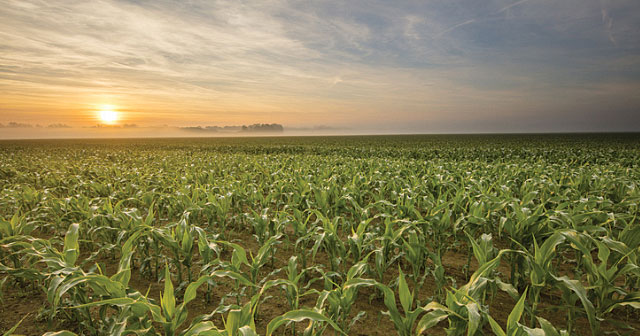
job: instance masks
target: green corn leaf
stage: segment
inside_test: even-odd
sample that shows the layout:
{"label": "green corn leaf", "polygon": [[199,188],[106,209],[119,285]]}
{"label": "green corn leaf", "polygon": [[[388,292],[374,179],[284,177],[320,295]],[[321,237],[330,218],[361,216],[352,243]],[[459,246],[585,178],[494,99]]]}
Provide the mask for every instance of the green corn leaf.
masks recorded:
{"label": "green corn leaf", "polygon": [[475,240],[468,232],[464,231],[464,232],[472,246],[472,250],[474,255],[476,259],[480,265],[484,264],[487,260],[487,251],[483,250],[478,244]]}
{"label": "green corn leaf", "polygon": [[622,306],[627,306],[631,307],[635,309],[640,309],[640,300],[636,299],[636,301],[624,301],[628,298],[626,298],[621,301],[613,304],[605,311],[605,314],[607,314],[614,310],[616,308]]}
{"label": "green corn leaf", "polygon": [[213,336],[224,336],[220,331],[218,331],[213,322],[209,321],[202,321],[193,325],[179,336],[206,336],[204,335]]}
{"label": "green corn leaf", "polygon": [[87,282],[97,294],[102,295],[106,295],[114,297],[122,297],[126,296],[126,289],[121,282],[113,280],[102,275],[88,275],[84,277]]}
{"label": "green corn leaf", "polygon": [[183,301],[183,305],[187,304],[194,299],[195,299],[197,293],[197,289],[202,285],[207,282],[213,278],[210,276],[201,276],[199,279],[194,282],[190,283],[187,287],[184,294]]}
{"label": "green corn leaf", "polygon": [[519,295],[517,290],[512,284],[503,282],[503,281],[496,277],[495,282],[498,288],[502,291],[506,292],[509,296],[515,300],[519,299]]}
{"label": "green corn leaf", "polygon": [[175,297],[174,290],[169,271],[168,264],[165,267],[165,274],[164,283],[165,281],[164,292],[160,295],[161,301],[161,305],[162,311],[167,321],[172,321],[174,317],[175,313],[175,306],[176,302]]}
{"label": "green corn leaf", "polygon": [[91,307],[104,305],[127,306],[133,305],[137,301],[131,298],[112,298],[114,299],[100,300],[102,301],[93,302],[76,306],[72,308],[78,309]]}
{"label": "green corn leaf", "polygon": [[83,276],[85,277],[80,277],[72,278],[63,282],[57,287],[53,296],[53,301],[52,305],[55,311],[57,307],[64,294],[72,288],[81,283],[88,282],[91,278],[87,276]]}
{"label": "green corn leaf", "polygon": [[111,277],[111,280],[119,282],[122,286],[127,287],[129,283],[131,276],[130,262],[133,255],[133,251],[129,251],[127,254],[123,254],[120,260],[118,272]]}
{"label": "green corn leaf", "polygon": [[551,258],[554,253],[557,246],[561,243],[565,241],[565,235],[559,233],[555,233],[545,240],[545,241],[540,247],[539,249],[535,248],[535,257],[536,263],[542,265],[546,265]]}
{"label": "green corn leaf", "polygon": [[491,328],[494,334],[498,336],[507,336],[507,335],[503,329],[500,326],[491,316],[487,314],[486,316],[489,322]]}
{"label": "green corn leaf", "polygon": [[142,228],[144,229],[139,229],[132,233],[130,237],[125,241],[121,250],[122,255],[126,255],[133,251],[134,249],[134,245],[139,238],[145,233],[148,232],[147,229]]}
{"label": "green corn leaf", "polygon": [[470,336],[474,335],[480,325],[481,317],[479,307],[476,302],[470,302],[465,305],[468,313],[468,324],[467,335]]}
{"label": "green corn leaf", "polygon": [[592,331],[598,330],[598,323],[596,317],[595,309],[592,303],[587,296],[586,290],[580,282],[576,280],[572,280],[565,276],[560,277],[556,277],[552,275],[556,281],[557,281],[566,288],[574,292],[578,297],[582,303],[583,307],[585,310]]}
{"label": "green corn leaf", "polygon": [[242,336],[258,336],[258,335],[254,329],[253,329],[249,326],[244,326],[238,329],[239,333]]}
{"label": "green corn leaf", "polygon": [[234,267],[238,267],[243,264],[248,265],[250,265],[247,258],[246,254],[246,250],[241,246],[237,244],[225,241],[216,241],[216,243],[218,243],[229,246],[233,248],[232,259],[231,261],[234,266]]}
{"label": "green corn leaf", "polygon": [[367,270],[368,264],[367,265],[368,259],[368,255],[367,255],[360,261],[351,267],[347,273],[347,279],[352,279],[360,276]]}
{"label": "green corn leaf", "polygon": [[540,325],[546,336],[560,336],[560,334],[557,330],[550,322],[545,319],[541,317],[536,317]]}
{"label": "green corn leaf", "polygon": [[479,268],[472,274],[468,283],[460,288],[468,292],[478,285],[478,281],[485,276],[494,270],[499,265],[502,255],[509,252],[517,252],[512,250],[500,250],[495,258],[479,266]]}
{"label": "green corn leaf", "polygon": [[266,281],[262,287],[261,286],[260,293],[262,294],[266,291],[272,287],[277,286],[284,285],[289,286],[294,288],[297,293],[298,289],[298,288],[294,283],[287,279],[273,279],[275,280],[270,280]]}
{"label": "green corn leaf", "polygon": [[406,315],[410,311],[413,301],[413,296],[411,292],[408,287],[405,277],[401,269],[399,267],[399,280],[398,284],[399,296],[402,308]]}
{"label": "green corn leaf", "polygon": [[245,286],[250,286],[254,287],[257,286],[241,274],[236,272],[224,270],[218,270],[211,273],[212,278],[213,277],[227,277],[237,281],[241,284]]}
{"label": "green corn leaf", "polygon": [[57,291],[59,287],[65,279],[61,276],[54,276],[49,283],[49,286],[47,290],[47,298],[48,302],[52,303],[57,303],[57,300],[55,299]]}
{"label": "green corn leaf", "polygon": [[5,237],[14,236],[13,228],[10,221],[5,221],[7,220],[0,219],[0,234]]}
{"label": "green corn leaf", "polygon": [[420,335],[426,330],[431,328],[449,317],[449,313],[447,311],[438,309],[430,312],[424,315],[418,322],[416,329],[416,335]]}
{"label": "green corn leaf", "polygon": [[240,328],[241,324],[241,319],[242,311],[239,309],[231,309],[233,310],[229,310],[227,317],[225,321],[225,329],[227,333],[227,335],[235,335],[237,334],[237,330]]}
{"label": "green corn leaf", "polygon": [[519,329],[517,329],[517,333],[514,335],[520,335],[518,334],[524,333],[528,336],[547,336],[544,330],[539,328],[531,328],[518,324],[519,325]]}
{"label": "green corn leaf", "polygon": [[305,320],[310,320],[314,322],[323,322],[327,323],[335,330],[341,334],[346,335],[339,327],[337,324],[327,317],[322,314],[312,310],[305,309],[301,309],[288,312],[271,320],[267,326],[266,335],[271,336],[275,330],[283,324],[290,321],[295,322],[299,322]]}
{"label": "green corn leaf", "polygon": [[78,240],[79,232],[78,234],[79,228],[79,224],[75,223],[71,224],[65,236],[64,243],[64,259],[66,264],[70,266],[75,265],[75,263],[79,254],[79,247]]}
{"label": "green corn leaf", "polygon": [[518,301],[509,315],[507,321],[507,330],[510,332],[517,329],[519,321],[521,317],[524,310],[525,301],[528,288],[524,292]]}
{"label": "green corn leaf", "polygon": [[189,284],[186,289],[185,292],[182,305],[186,305],[196,297],[197,290],[200,286],[216,277],[227,277],[234,280],[238,281],[242,285],[255,287],[256,285],[242,275],[236,272],[223,270],[218,270],[208,275],[202,276],[195,281]]}

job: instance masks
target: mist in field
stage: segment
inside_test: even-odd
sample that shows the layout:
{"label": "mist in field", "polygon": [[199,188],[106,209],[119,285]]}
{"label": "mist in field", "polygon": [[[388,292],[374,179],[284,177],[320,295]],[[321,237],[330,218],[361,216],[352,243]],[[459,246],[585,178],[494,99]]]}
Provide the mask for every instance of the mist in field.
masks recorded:
{"label": "mist in field", "polygon": [[[145,127],[106,127],[76,127],[54,128],[44,127],[0,128],[0,139],[63,139],[86,138],[148,138],[171,137],[181,138],[198,137],[250,137],[273,136],[311,136],[334,135],[355,135],[378,134],[401,134],[402,132],[380,129],[357,129],[326,127],[298,127],[286,128],[281,132],[272,132],[268,131],[258,132],[225,131],[215,132],[203,130],[198,132],[184,127],[155,126]],[[415,133],[406,130],[406,134]]]}

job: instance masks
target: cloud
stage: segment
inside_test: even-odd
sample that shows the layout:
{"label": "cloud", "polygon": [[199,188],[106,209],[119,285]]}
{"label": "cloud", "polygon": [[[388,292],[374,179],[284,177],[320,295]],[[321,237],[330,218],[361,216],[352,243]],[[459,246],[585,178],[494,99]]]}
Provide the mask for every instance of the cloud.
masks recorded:
{"label": "cloud", "polygon": [[[122,109],[123,124],[146,126],[156,124],[210,124],[229,125],[276,122],[303,128],[329,122],[333,125],[384,127],[439,125],[454,127],[476,115],[486,119],[507,118],[512,125],[531,120],[543,110],[563,110],[567,120],[581,113],[579,109],[610,111],[613,119],[633,121],[623,110],[630,106],[640,108],[640,101],[628,92],[640,84],[640,24],[637,20],[640,4],[634,0],[622,0],[614,2],[493,0],[481,3],[471,0],[439,0],[426,2],[348,1],[304,2],[284,0],[246,3],[231,1],[117,1],[113,0],[49,2],[7,0],[0,9],[0,105],[5,120],[23,120],[32,124],[56,121],[71,125],[96,125],[95,111],[107,103]],[[584,107],[579,102],[592,100],[595,105]],[[595,101],[594,92],[607,97]]]}

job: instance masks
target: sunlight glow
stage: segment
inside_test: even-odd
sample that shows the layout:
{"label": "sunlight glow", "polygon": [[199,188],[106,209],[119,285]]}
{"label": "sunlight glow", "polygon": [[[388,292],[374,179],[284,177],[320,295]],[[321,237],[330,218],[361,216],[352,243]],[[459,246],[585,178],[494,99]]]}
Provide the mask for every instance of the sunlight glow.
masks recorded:
{"label": "sunlight glow", "polygon": [[118,119],[118,114],[116,111],[110,110],[103,110],[99,112],[100,114],[100,118],[104,123],[111,124],[117,121]]}

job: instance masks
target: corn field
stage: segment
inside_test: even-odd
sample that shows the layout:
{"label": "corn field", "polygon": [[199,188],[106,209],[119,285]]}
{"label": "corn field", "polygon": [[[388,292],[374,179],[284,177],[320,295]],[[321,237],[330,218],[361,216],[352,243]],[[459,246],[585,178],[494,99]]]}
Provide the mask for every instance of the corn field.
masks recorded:
{"label": "corn field", "polygon": [[640,137],[630,134],[609,135],[493,135],[97,140],[0,141],[0,332],[6,335],[337,335],[636,335],[640,334],[640,210]]}

